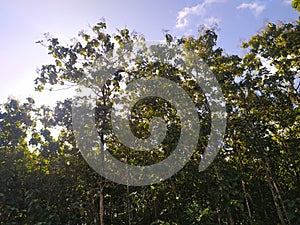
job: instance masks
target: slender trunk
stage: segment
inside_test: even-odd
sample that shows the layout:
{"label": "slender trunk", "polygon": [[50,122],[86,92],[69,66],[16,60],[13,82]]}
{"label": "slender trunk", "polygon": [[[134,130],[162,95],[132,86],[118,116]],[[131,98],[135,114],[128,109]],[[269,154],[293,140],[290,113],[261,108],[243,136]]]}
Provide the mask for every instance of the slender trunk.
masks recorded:
{"label": "slender trunk", "polygon": [[127,207],[128,221],[128,225],[131,225],[131,221],[130,208],[130,195],[129,197],[130,192],[130,188],[131,187],[127,186]]}
{"label": "slender trunk", "polygon": [[221,225],[221,220],[219,212],[218,215],[218,224]]}
{"label": "slender trunk", "polygon": [[250,220],[252,224],[252,216],[250,206],[248,199],[246,190],[244,181],[242,178],[242,186],[245,198],[246,205],[248,213],[248,215],[250,219]]}
{"label": "slender trunk", "polygon": [[267,182],[272,195],[277,214],[280,221],[282,225],[286,225],[286,224],[290,225],[290,222],[287,216],[286,210],[282,200],[280,192],[274,180],[273,176],[271,172],[271,168],[268,162],[269,162],[268,157],[266,153],[264,148],[261,143],[263,143],[259,135],[254,128],[255,128],[254,124],[250,123],[249,127],[255,136],[256,141],[257,139],[258,146],[257,150],[261,153],[262,163],[262,165],[266,174],[267,178]]}
{"label": "slender trunk", "polygon": [[274,187],[272,183],[272,179],[267,166],[265,161],[263,161],[263,166],[266,172],[267,180],[268,185],[272,195],[274,203],[278,217],[282,225],[286,225],[282,212],[282,211],[279,204],[278,199],[277,193],[275,193]]}
{"label": "slender trunk", "polygon": [[269,187],[272,194],[273,199],[277,214],[280,221],[282,225],[285,225],[286,224],[283,217],[278,201],[275,193],[273,189],[273,188],[272,184],[268,175],[267,175],[268,176],[267,178]]}
{"label": "slender trunk", "polygon": [[100,221],[100,225],[104,225],[104,201],[103,190],[104,186],[102,176],[100,179],[100,199],[99,197],[100,202],[99,213]]}
{"label": "slender trunk", "polygon": [[[232,217],[232,214],[231,214],[229,206],[227,208],[226,206],[227,217],[228,215],[228,220],[230,225],[234,225],[234,221]],[[222,180],[220,175],[217,166],[215,169],[217,177],[218,180]],[[221,197],[225,196],[223,194],[223,190],[222,186],[218,187],[220,188],[221,196]],[[226,200],[228,199],[224,198],[225,203],[226,205]]]}
{"label": "slender trunk", "polygon": [[273,185],[278,197],[280,203],[282,207],[283,212],[285,216],[287,223],[287,224],[291,225],[289,218],[288,220],[287,212],[282,199],[281,196],[280,192],[275,181],[272,179],[273,181]]}
{"label": "slender trunk", "polygon": [[[104,197],[103,193],[104,185],[104,180],[102,176],[102,174],[100,178],[100,182],[99,189],[100,187],[99,205],[99,215],[100,225],[104,225]],[[98,119],[102,120],[100,138],[102,145],[104,145],[104,126],[107,122],[107,109],[105,109],[102,116]],[[105,88],[102,88],[102,96],[99,98],[102,98],[103,102],[103,106],[107,106],[107,95],[105,92]],[[104,159],[104,155],[103,150],[105,149],[100,149],[100,157],[102,158],[102,162]]]}
{"label": "slender trunk", "polygon": [[[265,199],[264,198],[262,193],[261,186],[260,182],[258,182],[258,187],[260,188],[258,188],[261,201],[263,203]],[[266,210],[264,206],[263,209],[265,218],[268,218],[268,215]]]}
{"label": "slender trunk", "polygon": [[230,225],[234,225],[234,221],[231,214],[230,209],[231,208],[227,207],[227,212],[229,223]]}
{"label": "slender trunk", "polygon": [[291,224],[287,216],[287,213],[285,207],[283,203],[279,189],[271,173],[271,169],[268,162],[267,156],[265,156],[264,155],[263,166],[266,172],[268,185],[272,194],[274,203],[276,208],[277,213],[280,220],[283,225],[287,224],[289,225]]}
{"label": "slender trunk", "polygon": [[[252,219],[252,215],[250,206],[249,202],[248,197],[249,194],[246,192],[246,188],[245,183],[243,177],[244,177],[243,166],[241,162],[243,161],[241,160],[240,161],[239,160],[240,164],[241,165],[239,165],[241,169],[240,168],[241,172],[241,182],[244,195],[246,205],[249,218],[250,222],[250,224],[253,224]],[[240,159],[242,159],[242,158],[236,145],[234,146],[235,150],[238,154],[238,158]],[[249,198],[251,201],[251,196]]]}
{"label": "slender trunk", "polygon": [[[104,196],[103,194],[104,184],[102,176],[100,178],[100,183],[99,190],[100,188],[99,204],[99,213],[100,225],[104,225]],[[104,137],[103,133],[100,135],[102,143],[104,144]],[[100,153],[100,157],[104,157],[102,150]]]}

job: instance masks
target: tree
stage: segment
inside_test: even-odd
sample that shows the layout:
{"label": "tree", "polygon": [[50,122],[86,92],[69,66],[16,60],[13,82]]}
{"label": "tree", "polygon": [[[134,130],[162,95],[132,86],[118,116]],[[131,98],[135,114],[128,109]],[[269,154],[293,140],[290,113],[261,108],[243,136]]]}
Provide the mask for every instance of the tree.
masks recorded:
{"label": "tree", "polygon": [[[255,99],[254,100],[257,110],[253,112],[257,119],[251,119],[253,124],[248,126],[255,130],[256,135],[255,147],[262,158],[262,165],[266,173],[268,184],[272,193],[278,216],[282,224],[290,224],[289,217],[294,218],[294,216],[289,216],[284,205],[284,198],[290,199],[287,194],[292,189],[290,185],[296,185],[294,181],[299,182],[298,160],[299,156],[297,134],[299,130],[299,93],[299,53],[297,49],[300,43],[299,34],[299,24],[290,23],[277,25],[269,23],[267,27],[261,34],[253,36],[248,43],[244,43],[244,47],[249,47],[250,51],[247,57],[251,57],[247,64],[253,64],[249,68],[248,78],[244,84],[245,98],[251,98],[251,94]],[[251,90],[248,88],[248,84],[257,86]],[[251,105],[247,104],[248,113],[251,113]],[[255,83],[251,82],[252,78],[257,81]],[[291,181],[287,181],[290,177]]]}
{"label": "tree", "polygon": [[[127,83],[135,79],[154,75],[170,79],[185,90],[198,108],[198,116],[201,126],[197,149],[183,169],[167,180],[146,186],[127,186],[112,182],[96,173],[87,163],[79,150],[72,121],[72,105],[77,99],[67,99],[53,107],[36,107],[32,98],[23,103],[10,99],[0,107],[0,182],[0,224],[188,224],[266,224],[270,221],[275,224],[299,224],[299,218],[299,117],[299,23],[268,24],[266,28],[242,45],[247,51],[246,56],[228,55],[216,46],[217,34],[210,30],[202,30],[197,37],[183,37],[178,39],[167,33],[165,43],[148,47],[143,36],[125,29],[113,35],[107,34],[105,22],[100,22],[92,28],[92,33],[80,33],[81,40],[66,46],[60,44],[57,38],[47,37],[42,43],[54,58],[53,64],[42,66],[39,77],[35,80],[36,89],[40,91],[49,86],[76,86],[83,91],[85,87],[93,88],[97,98],[96,119],[91,112],[79,116],[92,118],[98,128],[99,136],[114,157],[130,165],[150,165],[167,158],[178,144],[182,123],[174,106],[162,98],[149,97],[136,103],[131,112],[130,128],[134,135],[141,138],[148,138],[151,130],[151,119],[160,116],[167,125],[167,134],[160,146],[150,152],[134,151],[122,143],[114,133],[110,115],[116,95],[123,93]],[[198,166],[205,149],[211,129],[211,116],[207,101],[201,88],[189,73],[181,67],[184,63],[178,60],[174,66],[171,62],[179,59],[178,54],[189,55],[190,51],[205,62],[217,78],[226,100],[227,128],[222,147],[213,163],[206,170],[199,173]],[[105,75],[111,75],[101,90],[96,84]],[[143,51],[134,53],[126,46],[140,46]],[[136,93],[144,92],[141,87]]]}
{"label": "tree", "polygon": [[293,0],[292,3],[292,7],[298,11],[300,11],[300,1],[298,0]]}
{"label": "tree", "polygon": [[[109,146],[115,157],[128,163],[137,164],[142,162],[151,163],[156,162],[168,156],[168,149],[161,155],[148,155],[132,152],[121,144],[113,134],[109,114],[115,91],[121,91],[121,84],[144,75],[148,76],[156,72],[160,74],[169,74],[169,78],[183,86],[193,99],[199,99],[198,106],[203,107],[199,116],[202,120],[203,139],[191,161],[181,172],[165,182],[148,187],[138,188],[121,187],[116,190],[116,185],[108,181],[101,180],[100,190],[108,194],[100,193],[100,203],[103,204],[103,197],[106,196],[107,205],[114,207],[112,201],[122,201],[125,205],[119,209],[115,206],[116,210],[122,212],[114,221],[127,221],[128,225],[137,222],[150,223],[154,221],[177,222],[183,221],[228,224],[241,223],[246,224],[263,223],[267,220],[277,218],[281,224],[290,224],[297,220],[296,196],[299,173],[297,164],[299,123],[297,115],[299,102],[298,70],[299,64],[298,50],[299,40],[299,28],[295,23],[277,25],[270,23],[262,33],[254,36],[243,47],[249,49],[249,53],[244,57],[225,55],[220,48],[215,48],[217,35],[212,31],[204,30],[197,38],[187,37],[176,40],[168,34],[166,45],[157,46],[156,50],[165,51],[167,46],[174,45],[186,51],[193,50],[200,59],[204,60],[217,77],[226,98],[228,117],[228,128],[223,148],[214,164],[205,172],[198,174],[196,166],[200,159],[199,152],[203,152],[207,141],[206,136],[210,129],[208,110],[203,93],[199,92],[189,77],[167,63],[163,63],[156,58],[152,62],[148,53],[139,55],[139,60],[130,62],[133,69],[129,69],[124,52],[118,53],[115,63],[105,64],[112,57],[111,52],[116,45],[123,46],[129,43],[137,43],[143,46],[143,37],[126,29],[113,36],[105,32],[106,24],[101,22],[93,27],[94,35],[80,33],[84,43],[78,42],[68,47],[61,46],[55,38],[48,38],[48,49],[55,59],[56,64],[43,66],[40,77],[36,79],[37,89],[42,90],[45,85],[70,82],[74,86],[84,79],[84,86],[93,86],[97,76],[92,77],[92,81],[85,78],[98,72],[100,68],[94,65],[96,61],[108,66],[101,70],[101,74],[112,74],[112,78],[98,96],[99,111],[98,124],[102,131],[102,140]],[[137,123],[133,124],[132,129],[139,137],[148,136],[149,120],[155,116],[172,110],[172,106],[160,100],[152,99],[155,103],[140,102],[132,113]],[[165,145],[177,142],[179,121],[168,128],[172,133]],[[101,207],[100,219],[109,221],[109,215],[115,215]],[[151,213],[146,214],[150,217],[145,217],[144,210],[149,207]],[[171,114],[167,121],[176,119],[176,114]],[[180,198],[185,200],[178,205],[173,204]],[[128,219],[122,218],[121,214],[126,215]],[[211,195],[208,190],[215,190]],[[105,181],[106,189],[102,188]],[[140,210],[133,208],[138,205]],[[138,109],[144,109],[141,114]],[[144,196],[144,202],[139,196]],[[182,215],[182,208],[186,209]],[[180,79],[185,80],[180,84]]]}

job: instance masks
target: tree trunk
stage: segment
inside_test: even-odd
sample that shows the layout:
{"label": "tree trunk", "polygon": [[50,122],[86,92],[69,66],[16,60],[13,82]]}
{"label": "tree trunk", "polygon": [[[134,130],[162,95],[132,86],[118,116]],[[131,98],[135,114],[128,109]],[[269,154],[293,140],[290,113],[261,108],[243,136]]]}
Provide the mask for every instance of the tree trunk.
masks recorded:
{"label": "tree trunk", "polygon": [[230,225],[234,225],[234,221],[231,214],[230,209],[231,208],[227,207],[227,212],[229,223]]}
{"label": "tree trunk", "polygon": [[252,225],[252,216],[250,206],[248,199],[246,190],[244,180],[242,179],[241,183],[242,181],[242,186],[245,197],[246,207],[247,207],[248,215],[250,219]]}
{"label": "tree trunk", "polygon": [[100,199],[99,197],[100,202],[99,213],[100,221],[100,225],[104,225],[104,201],[103,190],[104,186],[102,176],[100,179]]}
{"label": "tree trunk", "polygon": [[127,207],[128,221],[128,225],[131,225],[131,215],[130,211],[131,209],[130,204],[131,206],[130,199],[130,195],[129,197],[130,192],[130,188],[127,184]]}
{"label": "tree trunk", "polygon": [[[280,192],[272,176],[270,167],[266,156],[264,156],[263,165],[264,168],[266,172],[267,180],[270,190],[272,194],[273,199],[280,222],[284,225],[288,224],[290,225],[290,222],[287,216],[286,210],[283,204]],[[286,221],[285,219],[286,217]]]}
{"label": "tree trunk", "polygon": [[[100,225],[104,225],[104,194],[103,196],[104,183],[103,178],[101,173],[100,182],[100,186],[99,207],[99,215]],[[102,116],[101,115],[99,119],[102,120],[100,135],[101,142],[104,146],[104,132],[105,126],[104,126],[107,122],[107,118],[106,118],[108,114],[107,109],[105,109]],[[100,100],[102,97],[103,102],[103,106],[107,106],[107,95],[105,92],[105,88],[102,88],[102,92],[101,90],[102,96],[100,96]],[[102,159],[103,162],[104,157],[102,149],[100,153],[100,156]]]}
{"label": "tree trunk", "polygon": [[260,144],[263,143],[259,135],[254,128],[255,128],[254,124],[250,123],[249,126],[253,134],[254,134],[258,144],[257,149],[261,156],[263,168],[266,174],[267,180],[268,185],[272,195],[277,214],[280,221],[282,225],[286,225],[286,224],[290,225],[290,222],[287,216],[286,210],[282,200],[280,192],[274,180],[269,163],[269,159],[266,153],[264,147]]}

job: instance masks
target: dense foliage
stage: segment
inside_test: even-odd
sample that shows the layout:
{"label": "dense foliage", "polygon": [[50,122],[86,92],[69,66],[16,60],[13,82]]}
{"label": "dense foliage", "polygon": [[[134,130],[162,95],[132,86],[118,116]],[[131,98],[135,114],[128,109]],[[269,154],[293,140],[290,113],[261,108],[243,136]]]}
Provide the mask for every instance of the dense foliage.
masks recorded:
{"label": "dense foliage", "polygon": [[[140,137],[147,137],[149,130],[149,121],[154,116],[168,114],[164,119],[171,122],[168,128],[169,134],[164,142],[163,151],[154,151],[150,154],[135,153],[122,145],[112,133],[108,116],[115,91],[120,91],[120,83],[145,75],[158,74],[168,74],[170,79],[182,86],[197,103],[202,112],[199,116],[202,125],[201,136],[197,150],[188,164],[178,173],[169,179],[160,183],[141,187],[130,187],[114,183],[102,177],[90,168],[81,155],[77,147],[72,128],[71,98],[59,103],[53,108],[46,106],[37,107],[30,97],[23,104],[12,98],[0,106],[0,224],[208,224],[300,224],[300,154],[299,150],[300,126],[299,89],[300,51],[300,23],[275,24],[269,23],[266,28],[242,45],[248,52],[243,57],[225,54],[222,49],[216,46],[217,34],[212,30],[202,30],[197,38],[185,37],[177,39],[167,33],[165,46],[172,45],[187,51],[192,49],[201,60],[205,61],[220,83],[226,100],[227,114],[227,127],[223,146],[214,162],[207,170],[199,173],[198,168],[201,153],[204,149],[210,128],[208,108],[202,94],[188,75],[181,73],[173,67],[145,54],[128,66],[121,58],[101,72],[113,74],[113,79],[108,82],[98,99],[98,113],[97,124],[104,134],[102,138],[116,157],[131,164],[152,163],[167,157],[178,137],[180,124],[172,107],[161,99],[152,99],[153,104],[147,105],[141,101],[133,113],[137,122],[133,123],[133,131]],[[128,43],[144,43],[143,37],[126,29],[121,30],[115,35],[107,34],[105,22],[100,22],[92,28],[92,34],[80,33],[81,40],[67,46],[62,46],[56,38],[48,37],[42,44],[47,46],[49,54],[54,57],[54,64],[43,65],[34,86],[41,92],[46,86],[83,84],[90,87],[94,81],[87,78],[87,74],[92,74],[100,68],[94,62],[110,58],[110,50]],[[143,114],[138,112],[144,108]]]}

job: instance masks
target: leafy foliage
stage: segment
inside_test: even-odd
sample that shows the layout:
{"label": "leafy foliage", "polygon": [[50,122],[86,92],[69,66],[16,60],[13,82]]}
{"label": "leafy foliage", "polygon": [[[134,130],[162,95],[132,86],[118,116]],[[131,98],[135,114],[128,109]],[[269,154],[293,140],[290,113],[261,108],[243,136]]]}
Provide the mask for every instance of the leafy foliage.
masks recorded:
{"label": "leafy foliage", "polygon": [[[225,54],[222,49],[216,46],[217,34],[212,30],[203,30],[198,37],[184,37],[177,39],[170,34],[166,34],[166,46],[174,45],[186,51],[193,50],[201,60],[205,61],[217,78],[225,95],[228,115],[226,133],[223,146],[216,160],[207,170],[198,173],[198,165],[206,144],[210,126],[209,110],[204,96],[190,76],[148,54],[142,54],[129,64],[123,57],[125,52],[120,53],[115,63],[107,62],[112,59],[111,50],[129,43],[139,44],[143,47],[144,37],[126,29],[120,30],[114,35],[107,34],[105,22],[100,22],[92,28],[92,34],[80,33],[81,41],[77,41],[69,46],[62,46],[56,38],[47,37],[42,44],[47,46],[49,54],[53,56],[55,63],[42,66],[39,77],[35,81],[35,87],[40,92],[48,85],[85,85],[93,88],[98,94],[97,116],[96,120],[102,139],[117,158],[133,165],[150,164],[157,162],[168,156],[177,141],[181,124],[172,105],[161,99],[153,98],[150,103],[142,101],[135,105],[133,112],[132,129],[136,136],[146,138],[149,134],[149,121],[155,116],[161,116],[169,124],[167,137],[162,147],[163,151],[152,151],[148,154],[135,153],[121,144],[112,132],[109,114],[115,93],[122,91],[121,84],[142,76],[158,75],[166,76],[183,87],[197,104],[202,128],[197,150],[187,165],[178,173],[166,181],[157,184],[141,187],[129,187],[106,180],[91,169],[82,157],[76,144],[71,121],[71,98],[59,103],[53,108],[45,106],[37,107],[31,97],[23,104],[12,98],[0,106],[0,224],[216,224],[270,224],[300,224],[299,175],[299,130],[299,71],[300,63],[299,58],[300,34],[299,23],[275,24],[269,23],[267,27],[242,46],[249,52],[243,57]],[[102,64],[101,74],[111,74],[112,78],[105,84],[105,88],[101,92],[93,85],[100,76],[94,76],[100,67],[95,62]],[[173,54],[165,56],[172,58]]]}

